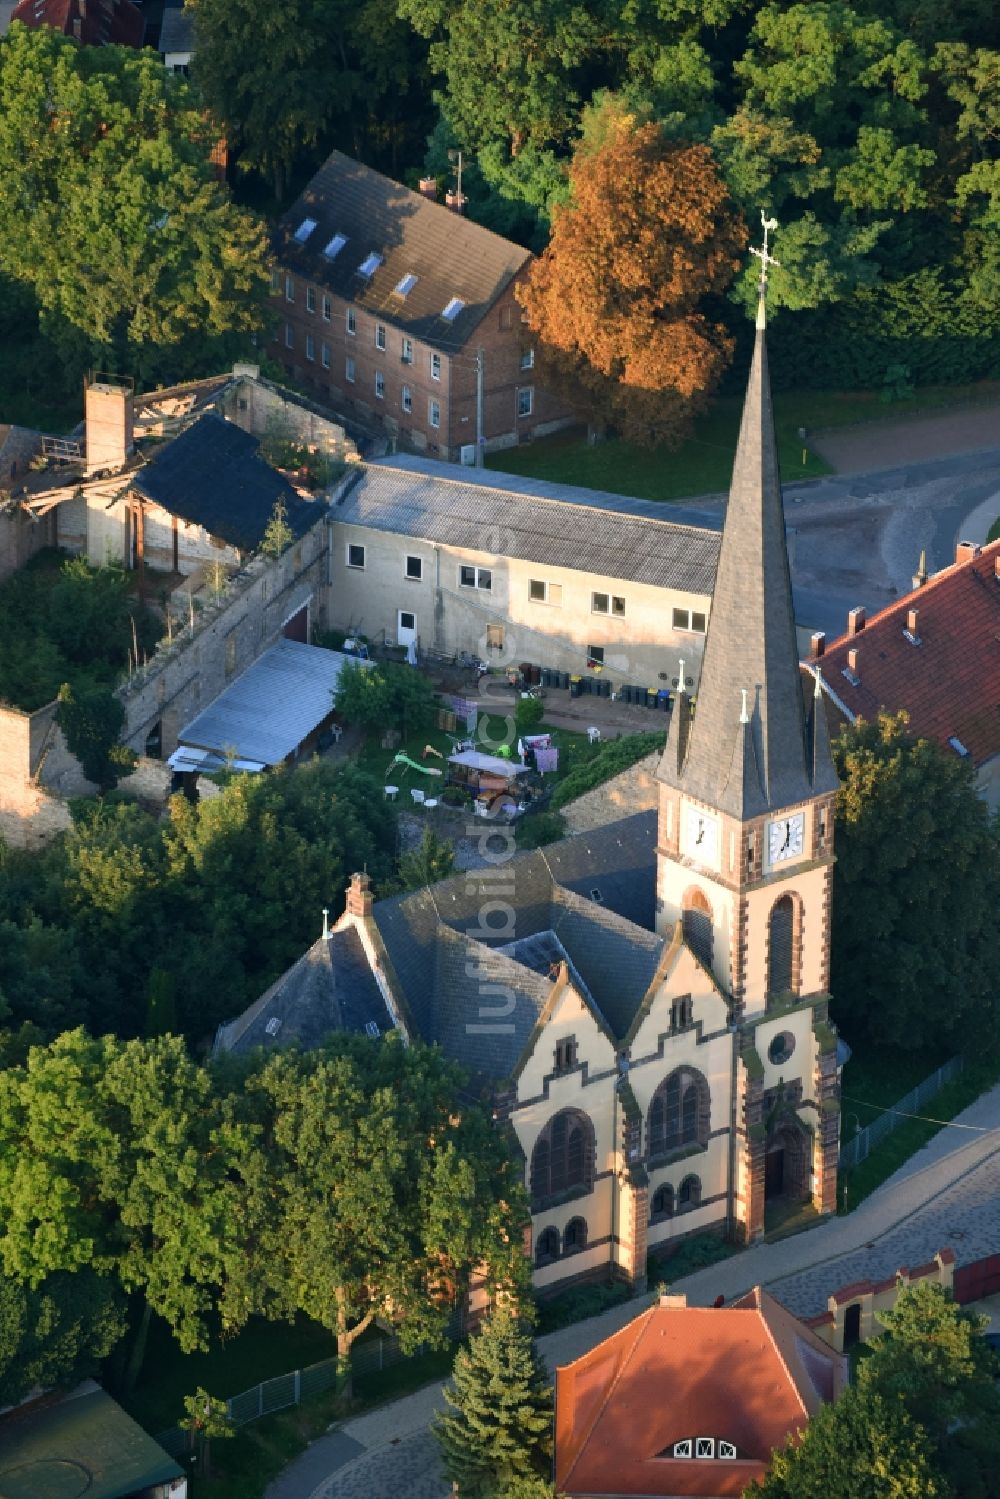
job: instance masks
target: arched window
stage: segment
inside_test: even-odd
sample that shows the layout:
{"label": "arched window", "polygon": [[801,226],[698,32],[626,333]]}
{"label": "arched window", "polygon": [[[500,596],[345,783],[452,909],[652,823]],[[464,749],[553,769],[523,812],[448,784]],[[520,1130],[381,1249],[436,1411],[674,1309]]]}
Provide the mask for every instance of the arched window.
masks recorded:
{"label": "arched window", "polygon": [[772,908],[769,921],[769,970],[768,993],[771,998],[789,992],[793,989],[793,957],[795,922],[795,905],[791,894],[785,894],[778,899]]}
{"label": "arched window", "polygon": [[702,1189],[700,1179],[696,1176],[690,1175],[681,1182],[677,1196],[678,1212],[688,1211],[700,1206]]}
{"label": "arched window", "polygon": [[711,970],[713,958],[713,935],[714,925],[712,908],[705,894],[699,888],[692,888],[683,896],[682,929],[685,942],[704,965]]}
{"label": "arched window", "polygon": [[670,1219],[674,1214],[674,1190],[671,1184],[664,1184],[657,1188],[653,1195],[651,1209],[650,1221],[654,1223]]}
{"label": "arched window", "polygon": [[565,1229],[563,1237],[563,1256],[583,1251],[587,1244],[587,1224],[583,1218],[577,1217],[570,1220]]}
{"label": "arched window", "polygon": [[548,1227],[540,1234],[536,1244],[535,1258],[536,1268],[552,1263],[558,1259],[560,1251],[559,1234],[557,1229],[553,1227]]}
{"label": "arched window", "polygon": [[543,1129],[535,1145],[531,1158],[530,1187],[533,1207],[537,1210],[539,1204],[572,1189],[582,1188],[589,1191],[593,1185],[594,1157],[595,1152],[593,1127],[587,1115],[576,1109],[567,1109],[556,1114]]}
{"label": "arched window", "polygon": [[710,1128],[710,1094],[706,1078],[695,1069],[684,1067],[674,1071],[657,1087],[650,1104],[647,1125],[647,1152],[653,1157],[687,1145],[706,1145]]}

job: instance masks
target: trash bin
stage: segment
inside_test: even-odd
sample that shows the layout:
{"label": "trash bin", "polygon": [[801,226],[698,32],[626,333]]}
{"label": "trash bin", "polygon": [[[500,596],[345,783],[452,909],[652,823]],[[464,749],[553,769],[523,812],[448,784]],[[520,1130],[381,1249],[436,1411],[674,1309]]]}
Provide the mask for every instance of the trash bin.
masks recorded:
{"label": "trash bin", "polygon": [[610,698],[612,695],[612,685],[609,679],[603,677],[600,682],[600,695],[606,698]]}
{"label": "trash bin", "polygon": [[646,706],[655,710],[658,706],[658,697],[656,689],[646,689]]}
{"label": "trash bin", "polygon": [[575,698],[580,696],[582,692],[582,678],[578,675],[571,675],[569,681],[570,696]]}
{"label": "trash bin", "polygon": [[669,699],[670,695],[668,689],[659,689],[657,694],[658,698],[658,706],[661,711],[667,711],[669,704]]}
{"label": "trash bin", "polygon": [[570,685],[570,674],[564,671],[559,674],[559,686],[561,689],[568,690]]}

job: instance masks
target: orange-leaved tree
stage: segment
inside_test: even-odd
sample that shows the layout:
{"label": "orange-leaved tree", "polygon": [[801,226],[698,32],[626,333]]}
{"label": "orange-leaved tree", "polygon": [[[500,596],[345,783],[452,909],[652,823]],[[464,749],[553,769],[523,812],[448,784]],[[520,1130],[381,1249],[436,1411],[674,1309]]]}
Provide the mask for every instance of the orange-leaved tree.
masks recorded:
{"label": "orange-leaved tree", "polygon": [[634,116],[608,112],[595,131],[579,143],[569,172],[570,198],[554,210],[550,243],[517,292],[529,326],[538,339],[540,373],[570,398],[598,429],[610,424],[626,438],[648,444],[679,445],[720,380],[732,354],[733,342],[724,326],[705,304],[725,291],[735,274],[747,236],[742,217],[731,201],[707,146],[669,140],[656,123],[637,125]]}

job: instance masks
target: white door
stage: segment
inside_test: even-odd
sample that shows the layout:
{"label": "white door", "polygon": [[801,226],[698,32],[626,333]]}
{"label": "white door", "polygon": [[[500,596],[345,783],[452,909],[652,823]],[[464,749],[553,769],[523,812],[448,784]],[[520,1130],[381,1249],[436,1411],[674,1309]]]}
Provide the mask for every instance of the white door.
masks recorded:
{"label": "white door", "polygon": [[416,642],[417,635],[415,615],[412,611],[399,610],[397,620],[397,641],[400,646],[407,646]]}

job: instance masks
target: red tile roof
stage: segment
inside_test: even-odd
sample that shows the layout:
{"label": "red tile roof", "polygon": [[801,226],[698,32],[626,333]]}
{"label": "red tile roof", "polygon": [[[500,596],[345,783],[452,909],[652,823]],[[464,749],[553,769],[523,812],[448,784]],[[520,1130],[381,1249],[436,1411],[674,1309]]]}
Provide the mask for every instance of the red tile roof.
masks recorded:
{"label": "red tile roof", "polygon": [[138,48],[143,44],[145,22],[141,11],[128,0],[22,0],[11,17],[34,29],[47,25],[88,45],[123,45]]}
{"label": "red tile roof", "polygon": [[[556,1490],[570,1496],[738,1496],[749,1483],[765,1476],[773,1449],[801,1430],[822,1403],[838,1396],[845,1382],[845,1360],[759,1287],[729,1308],[713,1309],[657,1304],[575,1362],[556,1370]],[[713,1457],[674,1457],[675,1444],[701,1438],[713,1441]],[[719,1457],[721,1442],[735,1450],[735,1457]]]}
{"label": "red tile roof", "polygon": [[[820,665],[828,695],[854,716],[872,720],[881,708],[908,711],[911,733],[947,746],[956,738],[978,768],[1000,751],[1000,541],[934,575],[929,581],[868,620],[859,634],[837,638],[811,666]],[[905,634],[908,610],[918,610],[916,645]],[[857,686],[844,675],[851,649],[857,650]]]}

